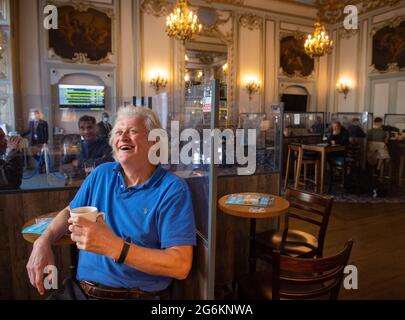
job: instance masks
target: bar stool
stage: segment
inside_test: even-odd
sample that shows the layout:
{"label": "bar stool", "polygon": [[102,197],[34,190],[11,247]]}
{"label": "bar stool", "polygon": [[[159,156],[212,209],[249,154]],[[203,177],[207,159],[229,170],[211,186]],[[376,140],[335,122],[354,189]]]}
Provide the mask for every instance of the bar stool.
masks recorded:
{"label": "bar stool", "polygon": [[[308,181],[314,184],[315,192],[317,191],[318,183],[318,176],[320,161],[316,158],[311,157],[313,156],[308,156],[304,155],[302,163],[304,171],[303,181],[298,181],[298,185],[305,185],[307,181]],[[290,171],[290,164],[293,153],[295,154],[293,173],[295,178],[295,173],[297,169],[297,163],[298,153],[300,150],[300,144],[296,144],[292,143],[293,144],[289,144],[288,149],[287,162],[284,187],[286,190],[288,186],[289,175]],[[308,167],[312,165],[314,166],[314,179],[308,179]]]}

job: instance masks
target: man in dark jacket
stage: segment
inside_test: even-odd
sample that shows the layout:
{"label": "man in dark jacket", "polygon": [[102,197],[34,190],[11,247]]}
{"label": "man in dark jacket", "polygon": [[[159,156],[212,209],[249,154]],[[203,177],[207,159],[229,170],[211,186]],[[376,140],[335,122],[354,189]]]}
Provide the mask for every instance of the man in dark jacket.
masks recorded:
{"label": "man in dark jacket", "polygon": [[38,110],[34,110],[31,114],[31,120],[29,123],[29,129],[22,134],[23,138],[24,137],[28,135],[30,136],[30,140],[32,145],[38,145],[47,144],[48,142],[49,135],[48,128],[48,124],[45,120],[41,119],[41,115],[39,111]]}
{"label": "man in dark jacket", "polygon": [[365,138],[366,136],[361,126],[360,120],[358,118],[354,118],[352,121],[352,122],[348,127],[347,129],[351,138]]}
{"label": "man in dark jacket", "polygon": [[[21,142],[21,137],[15,136],[10,138],[7,144],[6,137],[4,132],[0,127],[0,189],[16,189],[20,187],[22,181],[23,169],[21,155],[19,150],[19,146]],[[5,159],[2,159],[6,152],[8,146],[9,151]]]}
{"label": "man in dark jacket", "polygon": [[112,149],[107,140],[106,137],[97,137],[97,127],[95,118],[91,116],[85,115],[80,118],[78,124],[79,128],[79,132],[82,138],[80,145],[80,153],[73,155],[65,155],[62,160],[62,165],[70,164],[73,170],[72,176],[82,176],[99,165],[106,162],[114,162],[112,155]]}
{"label": "man in dark jacket", "polygon": [[[331,127],[332,131],[328,138],[328,143],[332,145],[340,145],[345,146],[349,145],[350,141],[350,137],[349,133],[342,125],[339,121],[333,121]],[[329,169],[328,174],[328,193],[331,193],[333,181],[333,168],[340,164],[344,164],[345,160],[345,151],[340,151],[336,152],[329,152],[327,155],[327,160]]]}

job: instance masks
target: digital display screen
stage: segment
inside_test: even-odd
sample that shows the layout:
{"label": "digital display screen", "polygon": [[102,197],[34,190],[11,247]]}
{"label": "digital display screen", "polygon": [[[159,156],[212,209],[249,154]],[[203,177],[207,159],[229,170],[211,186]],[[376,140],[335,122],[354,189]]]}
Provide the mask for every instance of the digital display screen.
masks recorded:
{"label": "digital display screen", "polygon": [[59,87],[59,105],[60,109],[65,110],[104,110],[105,106],[105,86],[83,85],[64,85],[60,84]]}

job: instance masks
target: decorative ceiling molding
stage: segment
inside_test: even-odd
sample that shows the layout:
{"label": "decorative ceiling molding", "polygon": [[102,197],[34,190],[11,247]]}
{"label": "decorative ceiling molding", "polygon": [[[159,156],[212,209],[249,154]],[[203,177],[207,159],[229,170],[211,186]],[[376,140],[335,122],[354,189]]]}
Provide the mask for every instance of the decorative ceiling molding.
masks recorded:
{"label": "decorative ceiling molding", "polygon": [[245,14],[241,16],[240,15],[239,21],[241,26],[250,30],[260,29],[262,26],[263,21],[262,17],[252,14],[248,13],[250,14]]}
{"label": "decorative ceiling molding", "polygon": [[350,29],[348,30],[344,28],[339,28],[338,31],[338,37],[342,39],[348,39],[352,37],[358,33],[359,29]]}
{"label": "decorative ceiling molding", "polygon": [[343,18],[344,11],[344,7],[349,4],[350,0],[316,0],[316,6],[319,8],[318,13],[318,18],[322,21],[324,21],[331,24],[335,24]]}
{"label": "decorative ceiling molding", "polygon": [[164,0],[144,0],[141,6],[141,9],[148,14],[157,17],[167,16],[170,12],[171,7],[168,1]]}
{"label": "decorative ceiling molding", "polygon": [[399,0],[363,0],[362,3],[363,8],[366,12],[367,11],[373,10],[384,6],[393,6],[399,3],[401,1]]}
{"label": "decorative ceiling molding", "polygon": [[334,24],[344,19],[344,10],[345,6],[350,5],[358,5],[360,13],[366,13],[373,10],[380,8],[384,6],[394,6],[398,4],[400,0],[340,0],[316,0],[316,5],[318,8],[318,18],[322,21],[326,22],[330,24]]}
{"label": "decorative ceiling molding", "polygon": [[244,0],[205,0],[208,4],[215,3],[220,3],[234,5],[244,5]]}
{"label": "decorative ceiling molding", "polygon": [[378,31],[386,27],[395,28],[399,26],[404,20],[405,22],[405,15],[401,16],[397,16],[387,21],[385,21],[381,23],[374,26],[371,31],[371,35],[375,35]]}

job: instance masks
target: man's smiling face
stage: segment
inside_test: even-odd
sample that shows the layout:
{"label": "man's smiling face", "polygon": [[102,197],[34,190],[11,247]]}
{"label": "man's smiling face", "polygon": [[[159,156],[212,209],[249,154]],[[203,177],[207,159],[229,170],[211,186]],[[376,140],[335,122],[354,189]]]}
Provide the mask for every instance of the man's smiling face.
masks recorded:
{"label": "man's smiling face", "polygon": [[127,165],[135,162],[138,164],[145,164],[149,163],[148,156],[149,149],[155,143],[148,141],[148,132],[143,118],[138,116],[119,120],[113,134],[114,137],[112,146],[117,160],[122,164]]}

